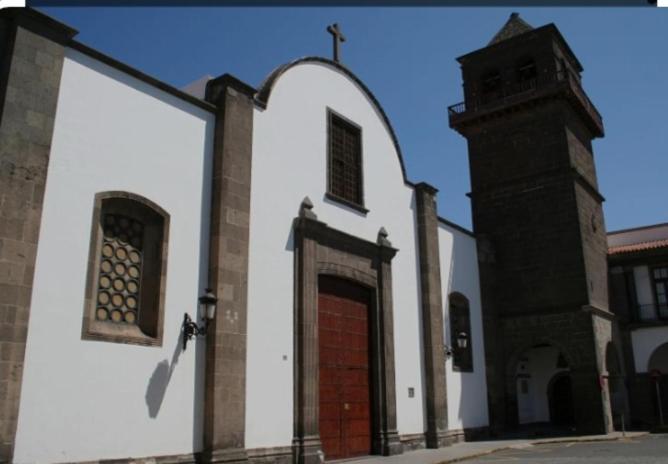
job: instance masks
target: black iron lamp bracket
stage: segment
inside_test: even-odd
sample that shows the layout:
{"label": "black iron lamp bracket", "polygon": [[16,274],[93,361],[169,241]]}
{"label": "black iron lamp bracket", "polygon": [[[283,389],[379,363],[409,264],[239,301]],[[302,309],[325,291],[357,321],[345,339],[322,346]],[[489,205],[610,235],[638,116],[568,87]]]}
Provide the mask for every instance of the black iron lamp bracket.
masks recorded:
{"label": "black iron lamp bracket", "polygon": [[183,338],[183,350],[185,351],[187,346],[187,342],[191,340],[193,337],[200,336],[205,336],[207,332],[207,322],[206,318],[203,318],[205,324],[199,327],[191,318],[188,313],[184,313],[184,318],[182,326]]}

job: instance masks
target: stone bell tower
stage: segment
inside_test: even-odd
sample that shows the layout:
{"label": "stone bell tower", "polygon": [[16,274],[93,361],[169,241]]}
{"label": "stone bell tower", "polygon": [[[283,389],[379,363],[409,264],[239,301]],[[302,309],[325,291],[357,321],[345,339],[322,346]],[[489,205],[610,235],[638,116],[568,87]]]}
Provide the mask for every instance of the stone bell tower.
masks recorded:
{"label": "stone bell tower", "polygon": [[[608,309],[606,238],[602,206],[604,199],[598,189],[591,140],[604,135],[602,118],[582,88],[581,75],[583,68],[554,24],[533,28],[514,13],[507,22],[485,47],[458,58],[463,74],[465,102],[449,107],[449,125],[467,139],[472,189],[471,194],[474,230],[478,243],[485,338],[490,420],[493,432],[518,426],[518,395],[528,392],[519,387],[518,367],[526,357],[522,354],[534,348],[551,347],[559,352],[557,367],[569,376],[568,390],[557,399],[556,408],[567,407],[572,411],[572,423],[579,433],[606,433],[612,426],[605,369],[605,349],[611,339],[612,315]],[[572,405],[558,404],[564,398]]]}

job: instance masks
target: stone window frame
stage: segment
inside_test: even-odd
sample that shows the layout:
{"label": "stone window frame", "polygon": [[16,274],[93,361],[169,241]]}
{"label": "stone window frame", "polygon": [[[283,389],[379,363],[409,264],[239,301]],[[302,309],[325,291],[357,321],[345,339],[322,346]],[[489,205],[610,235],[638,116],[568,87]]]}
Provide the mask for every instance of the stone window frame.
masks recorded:
{"label": "stone window frame", "polygon": [[[471,320],[470,301],[464,294],[455,291],[449,294],[448,299],[449,322],[450,328],[450,345],[452,352],[452,365],[453,371],[460,372],[467,372],[469,373],[474,371],[471,325]],[[466,348],[458,348],[457,335],[461,332],[465,332],[468,338],[468,342]],[[466,312],[466,317],[464,322],[461,318],[454,314],[457,310]]]}
{"label": "stone window frame", "polygon": [[657,286],[657,282],[663,283],[668,295],[668,277],[656,277],[654,271],[668,269],[667,263],[653,265],[648,266],[652,290],[652,300],[654,304],[654,317],[653,321],[666,321],[668,317],[661,314],[661,306],[668,307],[668,303],[659,303],[659,296]]}
{"label": "stone window frame", "polygon": [[319,464],[321,448],[319,428],[318,305],[318,279],[321,274],[349,280],[370,290],[373,302],[370,307],[371,345],[370,371],[372,376],[371,399],[372,454],[393,455],[404,452],[397,429],[396,391],[394,358],[394,341],[391,262],[398,250],[392,247],[383,228],[379,231],[377,243],[371,242],[329,227],[326,223],[319,221],[312,211],[312,203],[306,198],[293,225],[294,239],[295,310],[294,321],[294,420],[293,453],[297,462],[305,464]]}
{"label": "stone window frame", "polygon": [[[124,191],[106,191],[95,194],[91,227],[91,231],[83,312],[81,340],[87,340],[157,347],[162,347],[164,326],[164,313],[169,237],[170,215],[162,208],[150,200],[140,195]],[[101,223],[104,203],[111,200],[126,201],[130,215],[140,215],[142,210],[148,209],[160,218],[162,222],[160,251],[157,266],[160,270],[155,291],[157,295],[154,309],[155,313],[154,326],[154,334],[149,335],[141,330],[139,324],[131,326],[98,321],[94,318],[97,305],[97,283],[99,279],[100,256],[103,234]],[[133,210],[135,207],[141,211]]]}
{"label": "stone window frame", "polygon": [[[361,126],[350,119],[337,112],[328,106],[326,109],[327,129],[327,187],[325,197],[331,200],[342,204],[364,214],[370,212],[364,205],[364,168],[363,145],[363,130]],[[358,186],[359,197],[357,201],[340,196],[333,193],[332,182],[332,170],[333,161],[332,138],[333,122],[336,118],[345,124],[358,131],[359,143],[358,156],[358,175],[356,179]]]}

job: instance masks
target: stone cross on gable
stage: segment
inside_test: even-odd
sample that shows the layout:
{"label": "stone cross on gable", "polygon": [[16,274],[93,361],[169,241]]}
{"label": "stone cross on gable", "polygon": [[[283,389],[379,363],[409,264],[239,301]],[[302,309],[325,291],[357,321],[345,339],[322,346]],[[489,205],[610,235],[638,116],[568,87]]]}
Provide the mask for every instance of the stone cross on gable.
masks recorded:
{"label": "stone cross on gable", "polygon": [[339,44],[346,41],[345,37],[340,30],[338,24],[334,22],[334,24],[328,26],[327,31],[332,35],[333,43],[333,60],[338,63],[340,62],[339,55]]}

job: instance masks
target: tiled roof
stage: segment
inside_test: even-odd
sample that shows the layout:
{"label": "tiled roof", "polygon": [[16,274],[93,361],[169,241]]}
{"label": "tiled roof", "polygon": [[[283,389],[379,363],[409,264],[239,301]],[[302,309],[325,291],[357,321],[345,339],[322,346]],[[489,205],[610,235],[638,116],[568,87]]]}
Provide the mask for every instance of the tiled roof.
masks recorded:
{"label": "tiled roof", "polygon": [[512,13],[509,19],[504,25],[494,36],[488,44],[489,46],[510,38],[524,33],[533,30],[533,27],[519,17],[519,13]]}
{"label": "tiled roof", "polygon": [[668,247],[668,239],[649,241],[631,244],[623,245],[616,246],[608,248],[608,254],[612,255],[615,254],[629,253],[648,250],[661,248]]}

